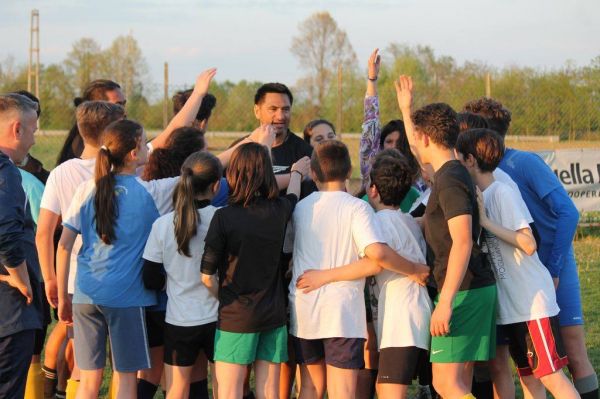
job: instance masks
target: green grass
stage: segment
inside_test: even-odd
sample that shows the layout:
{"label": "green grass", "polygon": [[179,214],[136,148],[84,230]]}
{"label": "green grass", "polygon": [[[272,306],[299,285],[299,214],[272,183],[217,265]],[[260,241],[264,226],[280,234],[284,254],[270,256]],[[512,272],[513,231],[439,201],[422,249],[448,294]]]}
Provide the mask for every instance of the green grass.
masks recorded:
{"label": "green grass", "polygon": [[[586,339],[589,357],[595,369],[600,371],[600,306],[600,288],[598,284],[600,280],[600,228],[580,229],[574,244],[576,254],[581,285],[581,292],[585,319]],[[50,136],[38,135],[36,139],[37,143],[32,149],[31,154],[41,160],[48,170],[53,168],[64,138],[63,136]],[[565,143],[508,143],[518,148],[532,150],[543,149],[583,147],[599,147],[599,142],[567,142]],[[358,139],[345,139],[350,151],[353,156],[354,169],[353,178],[359,177],[357,160],[358,150]],[[223,150],[233,140],[230,138],[211,138],[209,143],[211,151],[218,152]],[[107,393],[110,371],[107,368],[101,393],[101,398]],[[157,393],[156,398],[163,398],[162,393]]]}

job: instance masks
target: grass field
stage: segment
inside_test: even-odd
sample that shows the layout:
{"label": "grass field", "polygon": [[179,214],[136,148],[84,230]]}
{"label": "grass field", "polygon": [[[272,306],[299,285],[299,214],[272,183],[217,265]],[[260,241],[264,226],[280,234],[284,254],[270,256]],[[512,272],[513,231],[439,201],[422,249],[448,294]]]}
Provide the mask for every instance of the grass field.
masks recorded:
{"label": "grass field", "polygon": [[[580,229],[574,243],[580,277],[587,339],[588,352],[593,365],[596,370],[600,370],[600,306],[600,288],[598,284],[600,280],[600,229],[596,228]],[[31,151],[34,156],[42,161],[47,169],[51,169],[54,165],[64,137],[60,136],[51,136],[37,135],[36,144]],[[561,142],[557,143],[543,142],[507,142],[508,145],[517,148],[531,150],[540,150],[566,148],[600,148],[600,142]],[[234,139],[230,138],[215,138],[210,139],[209,146],[212,151],[218,152],[224,149]],[[353,177],[358,177],[357,157],[358,151],[358,140],[354,139],[344,140],[348,146],[353,157],[353,162],[355,166]],[[103,385],[102,394],[106,392],[108,379],[106,377]],[[162,398],[162,393],[156,396]]]}

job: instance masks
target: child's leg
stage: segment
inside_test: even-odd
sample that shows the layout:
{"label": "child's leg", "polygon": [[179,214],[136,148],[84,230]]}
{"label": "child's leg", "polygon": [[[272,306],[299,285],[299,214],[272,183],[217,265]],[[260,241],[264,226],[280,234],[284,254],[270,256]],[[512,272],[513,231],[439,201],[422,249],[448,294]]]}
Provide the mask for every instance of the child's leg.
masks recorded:
{"label": "child's leg", "polygon": [[280,363],[275,363],[262,360],[257,360],[254,364],[255,375],[256,397],[259,399],[273,399],[278,398],[279,392]]}
{"label": "child's leg", "polygon": [[494,390],[494,394],[495,398],[503,399],[506,398],[515,398],[515,389],[512,371],[510,365],[510,354],[508,345],[498,345],[496,348],[496,358],[490,361],[489,360],[490,369]]}
{"label": "child's leg", "polygon": [[472,379],[472,375],[466,375],[468,370],[465,366],[465,363],[432,363],[433,383],[436,390],[443,398],[453,399],[454,398],[462,398],[470,393],[470,388],[466,381],[470,381]]}
{"label": "child's leg", "polygon": [[326,386],[326,368],[324,358],[314,363],[300,365],[300,375],[301,381],[299,399],[318,399],[323,398]]}
{"label": "child's leg", "polygon": [[288,338],[287,342],[288,348],[288,361],[284,363],[281,363],[280,375],[279,392],[279,399],[289,399],[293,385],[296,372],[296,363],[294,350],[291,335],[288,334]]}
{"label": "child's leg", "polygon": [[524,396],[525,399],[546,399],[546,390],[544,386],[541,381],[532,375],[527,375],[525,376],[520,376],[520,381]]}
{"label": "child's leg", "polygon": [[561,369],[551,374],[540,378],[541,381],[548,390],[555,398],[574,399],[579,398],[580,396],[571,382],[563,372]]}
{"label": "child's leg", "polygon": [[94,370],[80,370],[80,380],[77,391],[76,396],[77,399],[97,399],[102,380],[103,369],[96,369]]}
{"label": "child's leg", "polygon": [[358,370],[356,398],[359,399],[370,399],[374,397],[375,391],[375,386],[377,377],[378,357],[377,339],[374,326],[372,321],[367,321],[367,339],[364,345],[364,354],[365,368]]}
{"label": "child's leg", "polygon": [[216,361],[215,364],[216,377],[219,383],[218,388],[218,395],[219,399],[240,399],[243,395],[243,383],[246,375],[247,365],[243,364],[228,363],[220,361]]}
{"label": "child's leg", "polygon": [[358,373],[358,369],[348,369],[338,368],[327,364],[326,370],[327,376],[327,388],[328,398],[333,399],[338,399],[351,398],[355,397]]}
{"label": "child's leg", "polygon": [[377,397],[380,399],[405,399],[408,391],[408,385],[397,384],[383,383],[377,383]]}
{"label": "child's leg", "polygon": [[115,371],[116,377],[118,384],[117,393],[115,399],[126,399],[135,398],[137,394],[137,371],[129,372],[121,372]]}
{"label": "child's leg", "polygon": [[[208,361],[204,351],[201,350],[198,355],[192,369],[190,379],[190,398],[204,398],[208,399]],[[213,379],[213,389],[215,380],[214,376],[214,368],[211,372]],[[214,346],[214,333],[212,340]],[[213,355],[211,353],[211,360]],[[216,388],[215,393],[216,395]]]}
{"label": "child's leg", "polygon": [[333,399],[340,398],[350,398],[355,397],[357,384],[358,371],[365,367],[364,358],[364,344],[365,340],[361,338],[328,338],[323,340],[327,377],[326,376],[328,397]]}
{"label": "child's leg", "polygon": [[382,399],[389,398],[405,398],[407,393],[408,388],[417,375],[419,370],[420,364],[427,360],[428,352],[424,349],[412,346],[410,347],[388,347],[380,349],[378,366],[379,372],[377,378],[377,389],[378,397]]}
{"label": "child's leg", "polygon": [[168,363],[165,367],[166,388],[167,392],[167,399],[176,398],[186,398],[189,396],[189,392],[192,370],[192,366],[184,367],[168,365]]}

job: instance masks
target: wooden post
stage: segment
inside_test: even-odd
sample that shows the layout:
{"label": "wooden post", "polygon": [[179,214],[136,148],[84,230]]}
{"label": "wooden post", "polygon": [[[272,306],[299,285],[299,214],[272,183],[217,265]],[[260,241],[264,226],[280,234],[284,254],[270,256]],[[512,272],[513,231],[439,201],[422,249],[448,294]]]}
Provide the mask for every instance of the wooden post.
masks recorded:
{"label": "wooden post", "polygon": [[341,140],[343,121],[343,107],[342,109],[343,100],[342,96],[343,94],[342,85],[343,81],[342,68],[341,64],[339,64],[337,74],[337,110],[337,135]]}
{"label": "wooden post", "polygon": [[[27,90],[39,98],[39,64],[40,60],[39,45],[39,12],[36,8],[31,11],[30,28],[30,43],[29,50],[28,77]],[[35,81],[35,88],[32,92],[32,76]]]}
{"label": "wooden post", "polygon": [[489,72],[486,74],[485,83],[485,96],[489,98],[491,98],[491,75]]}
{"label": "wooden post", "polygon": [[163,110],[163,128],[166,128],[169,122],[169,107],[168,86],[169,86],[168,79],[168,64],[166,61],[164,64],[164,87]]}

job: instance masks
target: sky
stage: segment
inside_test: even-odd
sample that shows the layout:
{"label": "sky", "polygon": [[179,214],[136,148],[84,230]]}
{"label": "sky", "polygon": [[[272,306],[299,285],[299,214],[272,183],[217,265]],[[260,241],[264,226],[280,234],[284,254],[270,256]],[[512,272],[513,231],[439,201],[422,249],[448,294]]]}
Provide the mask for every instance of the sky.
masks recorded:
{"label": "sky", "polygon": [[587,65],[593,57],[600,56],[600,0],[456,0],[452,1],[414,0],[180,0],[0,0],[0,62],[11,56],[16,63],[27,63],[28,56],[30,11],[35,8],[40,12],[41,63],[45,64],[61,62],[77,39],[88,36],[94,39],[104,48],[108,46],[116,36],[132,33],[141,47],[149,68],[149,83],[162,84],[164,61],[169,63],[171,84],[191,84],[202,70],[214,66],[218,68],[217,80],[279,81],[292,85],[305,73],[290,50],[292,39],[298,32],[298,24],[315,12],[328,11],[347,34],[362,66],[375,46],[384,50],[390,43],[431,46],[436,54],[452,56],[457,62],[478,61],[500,68],[515,65],[545,69],[560,68],[568,61],[580,65]]}

